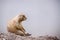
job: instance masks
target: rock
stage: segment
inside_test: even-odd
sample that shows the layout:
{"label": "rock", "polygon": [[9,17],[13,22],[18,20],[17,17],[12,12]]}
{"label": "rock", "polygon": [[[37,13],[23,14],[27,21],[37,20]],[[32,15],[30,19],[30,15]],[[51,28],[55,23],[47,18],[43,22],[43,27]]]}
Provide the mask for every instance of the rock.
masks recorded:
{"label": "rock", "polygon": [[13,33],[0,33],[0,40],[60,40],[55,36],[40,36],[36,37],[28,36],[23,36],[17,35]]}

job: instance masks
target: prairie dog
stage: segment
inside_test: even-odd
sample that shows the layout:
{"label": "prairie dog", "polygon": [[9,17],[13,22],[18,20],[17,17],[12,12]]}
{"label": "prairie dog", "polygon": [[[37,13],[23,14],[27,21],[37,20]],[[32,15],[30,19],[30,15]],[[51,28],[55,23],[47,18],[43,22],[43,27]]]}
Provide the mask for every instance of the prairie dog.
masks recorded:
{"label": "prairie dog", "polygon": [[18,15],[9,21],[8,22],[7,27],[7,31],[10,32],[14,33],[18,35],[25,36],[26,32],[25,34],[26,30],[25,30],[22,25],[22,21],[25,21],[27,19],[25,15],[24,14],[20,14]]}

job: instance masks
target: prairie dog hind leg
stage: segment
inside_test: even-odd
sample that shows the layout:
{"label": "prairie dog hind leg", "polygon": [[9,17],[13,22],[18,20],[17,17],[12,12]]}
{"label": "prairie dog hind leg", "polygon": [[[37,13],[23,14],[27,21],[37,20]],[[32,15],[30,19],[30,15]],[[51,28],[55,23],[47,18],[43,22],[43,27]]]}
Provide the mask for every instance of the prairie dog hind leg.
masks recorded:
{"label": "prairie dog hind leg", "polygon": [[18,31],[18,30],[14,33],[21,36],[25,36],[25,35],[22,31]]}

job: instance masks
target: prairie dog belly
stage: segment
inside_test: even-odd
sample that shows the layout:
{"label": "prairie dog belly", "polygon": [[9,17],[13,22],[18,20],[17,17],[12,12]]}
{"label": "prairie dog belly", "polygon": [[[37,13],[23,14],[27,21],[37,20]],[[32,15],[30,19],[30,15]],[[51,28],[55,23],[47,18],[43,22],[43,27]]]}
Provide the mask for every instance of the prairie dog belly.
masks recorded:
{"label": "prairie dog belly", "polygon": [[17,29],[16,28],[8,27],[7,28],[8,32],[13,32],[13,33],[17,31]]}
{"label": "prairie dog belly", "polygon": [[7,28],[8,32],[16,32],[17,30],[14,23],[9,22]]}

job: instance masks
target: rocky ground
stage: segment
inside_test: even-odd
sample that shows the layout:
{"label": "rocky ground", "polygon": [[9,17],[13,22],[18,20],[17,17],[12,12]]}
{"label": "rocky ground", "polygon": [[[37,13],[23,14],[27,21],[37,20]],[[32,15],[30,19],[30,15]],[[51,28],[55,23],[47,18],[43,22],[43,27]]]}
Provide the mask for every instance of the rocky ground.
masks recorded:
{"label": "rocky ground", "polygon": [[55,36],[56,37],[50,36],[40,36],[36,37],[28,36],[22,36],[16,35],[12,33],[0,33],[0,40],[60,40]]}

